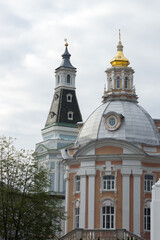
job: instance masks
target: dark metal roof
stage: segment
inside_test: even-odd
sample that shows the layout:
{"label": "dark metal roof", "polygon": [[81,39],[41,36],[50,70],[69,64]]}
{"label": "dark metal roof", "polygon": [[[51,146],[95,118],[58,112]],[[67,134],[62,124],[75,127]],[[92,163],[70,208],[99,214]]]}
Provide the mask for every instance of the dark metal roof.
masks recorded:
{"label": "dark metal roof", "polygon": [[[56,123],[74,124],[75,124],[78,122],[82,121],[82,118],[78,103],[75,90],[60,88],[62,89],[57,89],[54,95],[50,110],[45,126],[46,127],[52,125]],[[68,119],[68,114],[66,114],[70,111],[73,112],[73,119],[71,120]],[[67,95],[70,94],[72,95],[72,102],[67,102]]]}
{"label": "dark metal roof", "polygon": [[66,45],[65,51],[62,55],[62,61],[59,67],[57,68],[56,69],[56,70],[62,67],[74,69],[77,69],[71,64],[70,59],[71,54],[68,52],[68,49]]}

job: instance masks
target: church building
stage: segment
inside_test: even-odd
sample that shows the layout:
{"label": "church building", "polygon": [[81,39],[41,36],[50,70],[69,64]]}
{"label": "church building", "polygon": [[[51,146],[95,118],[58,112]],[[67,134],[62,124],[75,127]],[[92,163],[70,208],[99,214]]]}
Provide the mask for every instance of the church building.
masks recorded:
{"label": "church building", "polygon": [[70,54],[68,51],[68,43],[66,42],[65,46],[65,50],[62,56],[62,61],[59,67],[55,69],[55,88],[53,98],[47,119],[45,126],[42,130],[43,141],[37,144],[36,145],[35,153],[37,157],[39,164],[48,168],[50,172],[50,190],[53,194],[55,193],[64,197],[65,193],[64,168],[62,161],[62,157],[60,152],[64,147],[73,145],[77,137],[78,131],[77,123],[82,121],[81,113],[79,109],[75,88],[76,68],[71,65],[70,58]]}
{"label": "church building", "polygon": [[[147,240],[150,240],[150,213],[151,191],[152,186],[160,177],[160,119],[152,119],[148,112],[139,105],[134,86],[134,70],[129,66],[130,62],[123,54],[123,48],[120,33],[116,56],[110,62],[112,66],[106,69],[107,81],[107,89],[105,89],[103,96],[103,102],[88,118],[81,128],[74,146],[62,150],[63,162],[65,166],[66,197],[65,209],[67,216],[65,227],[66,234],[76,229],[92,230],[96,235],[98,230],[105,230],[110,231],[118,229],[122,229],[142,237]],[[51,107],[46,126],[42,131],[43,137],[48,136],[53,133],[52,129],[55,125],[57,114]],[[59,78],[63,79],[64,68],[62,63],[62,66],[56,70],[56,92],[59,97],[61,88],[58,88]],[[75,69],[71,67],[68,73],[74,79],[75,73]],[[80,114],[76,120],[77,122],[81,120]],[[56,114],[51,117],[52,111]],[[67,91],[70,91],[67,84]],[[68,115],[69,118],[73,116]]]}

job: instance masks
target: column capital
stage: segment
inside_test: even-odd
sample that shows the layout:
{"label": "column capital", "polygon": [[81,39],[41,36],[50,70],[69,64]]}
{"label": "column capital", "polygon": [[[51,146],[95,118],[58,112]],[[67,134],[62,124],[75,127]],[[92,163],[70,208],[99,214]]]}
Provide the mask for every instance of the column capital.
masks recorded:
{"label": "column capital", "polygon": [[96,174],[96,170],[94,169],[88,169],[87,171],[87,175],[90,176],[95,176]]}
{"label": "column capital", "polygon": [[121,170],[121,174],[124,175],[129,175],[127,176],[131,175],[131,169],[129,168],[122,168]]}
{"label": "column capital", "polygon": [[78,175],[82,177],[86,177],[87,173],[85,169],[80,169],[77,173]]}
{"label": "column capital", "polygon": [[141,176],[142,174],[142,169],[132,169],[132,174],[135,176]]}

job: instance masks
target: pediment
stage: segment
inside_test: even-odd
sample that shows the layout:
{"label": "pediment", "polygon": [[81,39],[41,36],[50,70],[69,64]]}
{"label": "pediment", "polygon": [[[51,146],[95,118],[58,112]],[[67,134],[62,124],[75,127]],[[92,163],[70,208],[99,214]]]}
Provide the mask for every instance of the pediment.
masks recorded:
{"label": "pediment", "polygon": [[131,155],[135,154],[142,155],[146,155],[146,153],[142,149],[137,146],[133,144],[123,140],[107,139],[102,139],[98,141],[92,141],[84,146],[81,147],[75,154],[75,156],[95,155],[126,155],[131,154]]}
{"label": "pediment", "polygon": [[47,150],[45,146],[41,144],[40,144],[36,147],[35,152],[39,154],[40,154],[44,152],[46,152],[46,150]]}

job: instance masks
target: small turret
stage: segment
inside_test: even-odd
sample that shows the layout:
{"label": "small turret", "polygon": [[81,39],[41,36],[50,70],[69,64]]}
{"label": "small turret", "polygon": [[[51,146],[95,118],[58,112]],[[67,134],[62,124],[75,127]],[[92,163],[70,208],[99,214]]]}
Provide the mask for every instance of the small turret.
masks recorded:
{"label": "small turret", "polygon": [[55,89],[58,88],[70,88],[75,89],[75,85],[76,69],[71,63],[70,60],[71,55],[68,51],[68,46],[67,39],[65,39],[65,50],[63,54],[62,55],[62,61],[59,67],[55,69],[55,75],[56,79],[55,84]]}
{"label": "small turret", "polygon": [[128,59],[124,56],[123,51],[123,46],[121,42],[121,38],[120,29],[119,32],[119,41],[117,47],[117,53],[115,57],[110,61],[112,67],[107,69],[106,71],[107,77],[107,90],[104,90],[103,101],[103,102],[117,100],[127,101],[136,102],[138,98],[135,92],[135,89],[133,85],[133,77],[134,71],[131,67],[127,67],[130,63]]}
{"label": "small turret", "polygon": [[[68,44],[66,38],[65,40],[65,51],[62,55],[62,62],[60,66],[55,71],[55,91],[51,105],[50,109],[45,126],[45,127],[42,131],[42,136],[44,132],[45,137],[46,139],[48,135],[50,136],[51,135],[50,130],[52,133],[52,126],[56,126],[71,127],[77,129],[77,122],[81,122],[82,120],[81,114],[79,108],[77,99],[76,95],[75,86],[76,68],[71,65],[70,60],[70,54],[68,51]],[[46,135],[46,132],[50,132],[48,133]]]}

